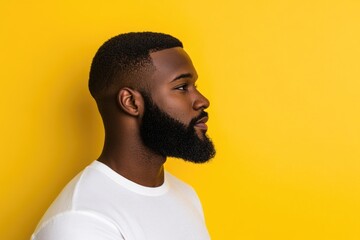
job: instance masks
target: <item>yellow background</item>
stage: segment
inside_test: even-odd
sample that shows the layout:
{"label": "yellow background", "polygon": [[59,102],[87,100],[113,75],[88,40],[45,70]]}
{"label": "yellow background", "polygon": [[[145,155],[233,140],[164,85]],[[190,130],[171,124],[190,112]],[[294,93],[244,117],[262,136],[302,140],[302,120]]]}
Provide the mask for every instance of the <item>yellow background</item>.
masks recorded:
{"label": "yellow background", "polygon": [[198,86],[211,101],[209,132],[217,146],[218,156],[209,164],[198,166],[171,159],[166,165],[169,170],[195,187],[202,200],[210,233],[215,240],[226,239],[360,239],[360,66],[360,2],[356,0],[333,1],[327,0],[298,1],[262,0],[238,1],[234,0],[212,1],[171,0],[155,1],[53,1],[36,0],[32,1],[6,1],[1,4],[0,15],[1,143],[0,239],[28,239],[43,213],[61,189],[74,175],[98,156],[103,143],[103,131],[99,115],[87,89],[88,72],[92,57],[99,46],[110,37],[122,32],[148,30],[170,33],[182,40],[200,75]]}

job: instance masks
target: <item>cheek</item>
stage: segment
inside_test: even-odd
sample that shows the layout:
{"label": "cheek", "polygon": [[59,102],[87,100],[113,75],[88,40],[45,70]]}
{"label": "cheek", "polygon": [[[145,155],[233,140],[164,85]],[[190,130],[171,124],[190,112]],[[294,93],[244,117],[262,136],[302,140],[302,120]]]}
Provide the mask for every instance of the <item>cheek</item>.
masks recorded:
{"label": "cheek", "polygon": [[154,102],[161,110],[165,112],[173,118],[187,125],[188,125],[194,116],[194,113],[192,107],[192,101],[190,95],[186,93],[177,92],[172,90],[166,86],[162,88],[158,87],[157,89],[153,89],[152,94],[152,98]]}
{"label": "cheek", "polygon": [[191,114],[190,107],[184,104],[179,104],[178,102],[172,101],[174,102],[168,102],[165,107],[164,109],[169,115],[178,120],[184,123],[184,122],[188,123],[191,119]]}
{"label": "cheek", "polygon": [[160,108],[173,118],[185,124],[186,126],[190,122],[193,117],[192,115],[192,111],[191,102],[186,100],[187,99],[183,99],[176,97],[170,97],[158,105]]}

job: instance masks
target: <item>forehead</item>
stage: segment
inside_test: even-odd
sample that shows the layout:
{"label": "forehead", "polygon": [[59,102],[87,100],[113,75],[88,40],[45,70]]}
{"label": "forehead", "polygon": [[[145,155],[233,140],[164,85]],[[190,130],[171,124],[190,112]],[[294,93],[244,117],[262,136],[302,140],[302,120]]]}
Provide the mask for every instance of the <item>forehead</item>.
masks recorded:
{"label": "forehead", "polygon": [[159,84],[166,83],[170,82],[180,76],[186,74],[191,75],[195,79],[197,78],[197,74],[195,69],[189,56],[183,49],[179,47],[172,48],[163,50],[151,53],[150,56],[152,60],[153,65],[155,68],[152,78],[152,84]]}

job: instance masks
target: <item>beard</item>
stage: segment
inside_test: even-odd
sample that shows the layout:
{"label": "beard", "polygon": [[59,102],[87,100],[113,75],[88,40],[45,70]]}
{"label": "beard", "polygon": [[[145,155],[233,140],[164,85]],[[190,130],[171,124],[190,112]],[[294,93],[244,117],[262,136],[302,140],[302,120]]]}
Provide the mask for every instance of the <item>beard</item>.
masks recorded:
{"label": "beard", "polygon": [[188,126],[173,118],[154,104],[150,97],[143,93],[145,109],[140,130],[141,137],[145,145],[156,153],[166,157],[170,157],[181,158],[187,161],[195,163],[205,163],[215,156],[216,152],[213,144],[210,138],[205,133],[201,132],[203,135],[201,139],[197,134],[195,129],[196,121],[208,115],[203,110],[199,116],[191,120]]}

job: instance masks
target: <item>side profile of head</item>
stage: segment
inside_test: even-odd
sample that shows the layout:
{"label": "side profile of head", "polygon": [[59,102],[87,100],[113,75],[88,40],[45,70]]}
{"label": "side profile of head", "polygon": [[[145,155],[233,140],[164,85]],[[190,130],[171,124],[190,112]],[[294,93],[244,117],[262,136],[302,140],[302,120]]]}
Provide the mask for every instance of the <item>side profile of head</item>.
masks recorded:
{"label": "side profile of head", "polygon": [[[127,128],[126,124],[131,122],[132,126],[136,126],[135,130],[128,134],[139,134],[141,143],[157,154],[166,157],[175,157],[198,163],[205,162],[215,156],[215,150],[212,142],[206,134],[207,129],[206,122],[209,115],[204,111],[209,105],[209,101],[196,89],[197,73],[190,58],[184,50],[183,45],[179,40],[167,34],[148,32],[122,34],[114,37],[103,44],[96,53],[91,66],[89,82],[89,91],[96,101],[103,119],[105,127],[109,134],[116,134],[115,128]],[[114,121],[113,115],[119,115],[126,116],[127,122]]]}

